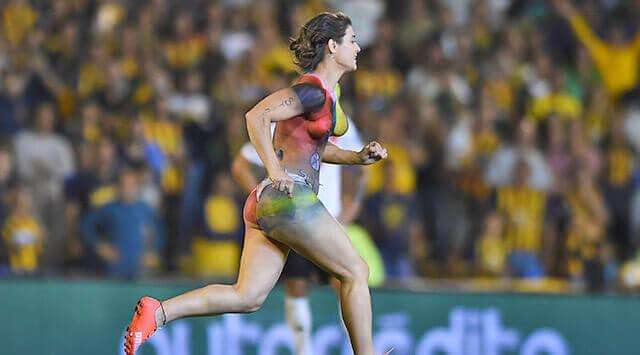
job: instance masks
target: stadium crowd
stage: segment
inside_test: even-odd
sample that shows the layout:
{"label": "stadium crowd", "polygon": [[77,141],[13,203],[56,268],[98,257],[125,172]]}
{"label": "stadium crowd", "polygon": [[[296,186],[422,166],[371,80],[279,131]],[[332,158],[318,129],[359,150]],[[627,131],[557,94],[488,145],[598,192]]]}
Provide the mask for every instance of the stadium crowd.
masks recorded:
{"label": "stadium crowd", "polygon": [[97,275],[126,278],[160,275],[233,276],[236,271],[243,230],[241,212],[244,195],[229,173],[231,162],[247,139],[243,113],[269,92],[287,86],[296,76],[286,40],[311,16],[326,9],[339,10],[351,16],[362,48],[358,70],[342,82],[342,104],[366,140],[376,138],[389,149],[390,160],[367,170],[368,180],[357,224],[364,227],[388,267],[401,260],[412,267],[388,274],[388,279],[432,278],[560,279],[577,288],[595,291],[640,288],[640,1],[548,0],[309,0],[305,1],[247,0],[139,0],[9,0],[1,2],[0,57],[0,269],[1,275]]}

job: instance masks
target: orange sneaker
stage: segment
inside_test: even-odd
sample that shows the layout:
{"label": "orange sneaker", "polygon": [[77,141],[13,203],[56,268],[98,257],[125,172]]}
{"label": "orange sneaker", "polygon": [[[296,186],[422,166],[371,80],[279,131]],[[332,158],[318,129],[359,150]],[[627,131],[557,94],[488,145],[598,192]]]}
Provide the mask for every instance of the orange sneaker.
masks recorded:
{"label": "orange sneaker", "polygon": [[126,355],[134,355],[138,348],[155,333],[158,328],[156,317],[156,313],[157,309],[162,307],[161,303],[159,300],[146,296],[138,301],[135,308],[135,312],[126,332],[124,349]]}

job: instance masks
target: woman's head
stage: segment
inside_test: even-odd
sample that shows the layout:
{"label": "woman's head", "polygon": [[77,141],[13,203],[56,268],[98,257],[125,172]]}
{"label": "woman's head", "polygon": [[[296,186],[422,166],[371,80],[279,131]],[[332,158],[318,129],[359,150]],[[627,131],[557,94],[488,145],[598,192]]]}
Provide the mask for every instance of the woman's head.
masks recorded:
{"label": "woman's head", "polygon": [[315,17],[306,23],[301,29],[297,37],[292,39],[290,49],[294,52],[295,58],[295,62],[305,73],[314,70],[320,62],[328,56],[330,60],[335,61],[338,65],[348,71],[356,70],[356,57],[360,49],[356,42],[350,18],[342,13],[331,13],[325,12]]}

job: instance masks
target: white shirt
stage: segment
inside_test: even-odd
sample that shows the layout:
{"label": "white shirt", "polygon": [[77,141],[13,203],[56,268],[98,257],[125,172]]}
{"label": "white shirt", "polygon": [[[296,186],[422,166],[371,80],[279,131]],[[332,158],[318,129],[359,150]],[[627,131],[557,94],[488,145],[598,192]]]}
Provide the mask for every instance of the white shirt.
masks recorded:
{"label": "white shirt", "polygon": [[[341,194],[341,165],[321,163],[319,182],[320,184],[318,196],[331,215],[337,218],[341,212],[342,208]],[[329,138],[330,142],[345,150],[359,151],[363,145],[358,130],[350,118],[348,118],[349,128],[343,136],[337,137],[333,136]],[[255,149],[251,143],[247,141],[241,149],[241,155],[250,162],[256,165],[263,166],[263,164]],[[271,128],[273,133],[275,126],[274,122]]]}
{"label": "white shirt", "polygon": [[513,182],[515,166],[519,158],[524,158],[528,164],[530,169],[530,174],[528,183],[530,187],[540,190],[549,191],[553,182],[553,175],[547,162],[542,154],[538,149],[534,148],[523,150],[518,150],[517,147],[507,146],[496,151],[491,158],[485,170],[485,179],[490,185],[495,187],[505,185]]}
{"label": "white shirt", "polygon": [[[17,171],[20,178],[30,182],[41,191],[45,189],[54,196],[60,196],[62,192],[64,179],[75,171],[72,148],[68,140],[63,136],[53,133],[40,134],[33,131],[23,131],[17,135],[14,141]],[[40,176],[35,163],[40,162],[50,175]]]}

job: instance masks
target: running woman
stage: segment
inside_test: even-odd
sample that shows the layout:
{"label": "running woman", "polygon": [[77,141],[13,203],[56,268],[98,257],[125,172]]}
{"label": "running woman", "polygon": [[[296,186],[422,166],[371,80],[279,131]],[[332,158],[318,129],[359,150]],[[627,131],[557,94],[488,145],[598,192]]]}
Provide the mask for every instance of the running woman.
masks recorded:
{"label": "running woman", "polygon": [[[285,296],[284,303],[285,319],[294,339],[294,355],[311,355],[311,336],[313,320],[308,294],[310,281],[314,276],[318,276],[324,280],[326,275],[311,262],[293,251],[288,257],[281,275],[284,281]],[[362,169],[358,169],[360,174],[354,191],[343,195],[342,176],[341,165],[322,163],[320,167],[319,189],[318,198],[332,215],[344,226],[348,226],[358,214],[366,183],[366,175]],[[232,166],[233,175],[237,183],[249,194],[259,181],[254,166],[263,167],[260,158],[251,143],[246,142],[234,159]],[[349,128],[343,136],[330,136],[329,141],[342,149],[355,150],[362,148],[362,142],[358,131],[353,123],[343,111],[340,105],[340,84],[335,89],[337,99],[336,112],[338,120],[347,119]],[[330,281],[335,290],[339,290],[339,285],[333,277]],[[271,129],[276,128],[273,123]]]}
{"label": "running woman", "polygon": [[[343,74],[357,69],[356,58],[360,50],[349,17],[341,13],[322,13],[306,23],[290,46],[295,55],[296,62],[304,73],[292,87],[279,90],[262,100],[245,115],[250,139],[265,167],[268,177],[259,184],[248,197],[244,209],[245,230],[244,243],[237,282],[232,285],[210,285],[162,301],[146,296],[139,300],[125,336],[125,352],[130,355],[160,327],[171,321],[186,317],[257,311],[277,281],[291,249],[315,263],[340,281],[339,297],[343,317],[355,355],[373,355],[371,300],[368,285],[368,266],[355,249],[342,227],[318,199],[320,161],[337,164],[369,165],[387,157],[387,151],[377,142],[370,142],[357,152],[341,149],[328,141],[331,135],[341,136],[347,129],[347,122],[337,120],[334,88]],[[278,122],[272,138],[270,127],[271,122]]]}

